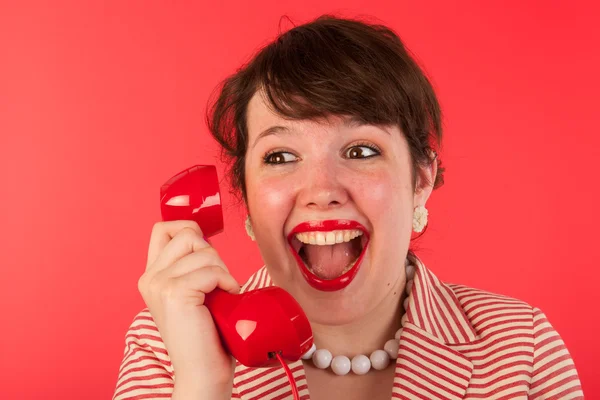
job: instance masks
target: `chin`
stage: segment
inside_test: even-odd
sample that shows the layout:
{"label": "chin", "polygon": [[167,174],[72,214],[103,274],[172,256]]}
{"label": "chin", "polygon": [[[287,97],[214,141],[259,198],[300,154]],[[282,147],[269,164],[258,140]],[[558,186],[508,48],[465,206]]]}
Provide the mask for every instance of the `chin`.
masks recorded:
{"label": "chin", "polygon": [[368,263],[363,263],[363,267],[356,274],[351,283],[342,290],[334,291],[323,291],[316,289],[306,282],[303,276],[295,276],[296,285],[288,290],[298,301],[312,323],[328,325],[342,325],[350,323],[361,318],[370,311],[374,300],[369,294],[373,294],[377,292],[374,288],[368,289],[375,283],[367,281],[369,267]]}

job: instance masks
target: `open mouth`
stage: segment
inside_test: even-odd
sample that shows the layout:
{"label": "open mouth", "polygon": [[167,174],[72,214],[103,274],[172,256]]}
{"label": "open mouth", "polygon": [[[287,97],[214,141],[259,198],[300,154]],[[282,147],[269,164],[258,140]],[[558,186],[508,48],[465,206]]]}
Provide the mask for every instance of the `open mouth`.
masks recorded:
{"label": "open mouth", "polygon": [[328,291],[340,290],[348,285],[353,279],[358,271],[360,264],[369,242],[368,233],[364,227],[355,221],[337,220],[305,223],[300,224],[290,233],[288,240],[301,271],[309,284],[319,290]]}

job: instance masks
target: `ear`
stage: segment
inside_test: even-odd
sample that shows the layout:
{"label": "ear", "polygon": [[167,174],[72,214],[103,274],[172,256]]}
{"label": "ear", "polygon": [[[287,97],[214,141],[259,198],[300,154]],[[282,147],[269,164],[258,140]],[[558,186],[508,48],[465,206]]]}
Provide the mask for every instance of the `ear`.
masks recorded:
{"label": "ear", "polygon": [[437,154],[432,151],[430,156],[431,162],[426,166],[417,168],[416,172],[416,181],[414,195],[414,200],[413,204],[416,206],[420,205],[425,206],[433,190],[433,186],[437,175]]}

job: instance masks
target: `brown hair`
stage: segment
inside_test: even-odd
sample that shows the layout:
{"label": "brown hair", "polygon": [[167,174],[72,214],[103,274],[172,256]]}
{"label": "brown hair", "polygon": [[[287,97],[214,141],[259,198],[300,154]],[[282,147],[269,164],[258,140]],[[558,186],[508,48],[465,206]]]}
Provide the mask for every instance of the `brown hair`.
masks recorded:
{"label": "brown hair", "polygon": [[[273,42],[258,52],[253,59],[224,81],[212,105],[207,108],[207,123],[211,133],[222,147],[222,154],[230,165],[229,173],[233,190],[246,200],[245,173],[245,159],[248,138],[246,114],[249,101],[258,90],[264,90],[271,107],[284,118],[297,119],[318,119],[334,115],[355,117],[366,123],[377,125],[398,125],[406,137],[412,159],[413,188],[415,183],[415,168],[432,163],[431,151],[441,146],[442,131],[440,106],[430,82],[406,49],[400,39],[390,28],[357,20],[345,19],[324,15],[308,23],[296,27],[282,34]],[[443,169],[438,158],[438,172],[433,184],[435,189],[443,185]]]}

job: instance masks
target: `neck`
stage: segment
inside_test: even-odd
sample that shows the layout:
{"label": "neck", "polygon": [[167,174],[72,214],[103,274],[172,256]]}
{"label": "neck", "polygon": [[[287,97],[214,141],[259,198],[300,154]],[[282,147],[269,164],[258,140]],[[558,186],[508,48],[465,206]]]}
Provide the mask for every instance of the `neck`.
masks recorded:
{"label": "neck", "polygon": [[391,288],[389,292],[377,306],[365,313],[363,317],[343,325],[312,324],[316,347],[329,350],[334,356],[341,355],[352,357],[358,354],[364,354],[368,356],[375,350],[382,349],[386,341],[393,339],[396,332],[401,326],[401,319],[403,312],[403,302],[406,296],[404,288],[406,283],[403,275]]}

